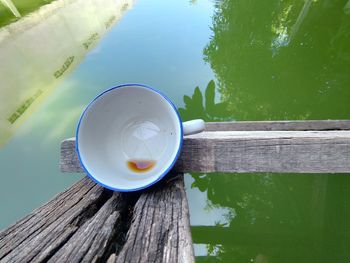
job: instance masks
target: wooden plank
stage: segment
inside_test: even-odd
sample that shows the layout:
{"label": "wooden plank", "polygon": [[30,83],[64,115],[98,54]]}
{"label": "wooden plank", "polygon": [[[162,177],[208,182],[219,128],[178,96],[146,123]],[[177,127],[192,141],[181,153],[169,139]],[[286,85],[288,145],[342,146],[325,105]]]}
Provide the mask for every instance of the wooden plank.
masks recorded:
{"label": "wooden plank", "polygon": [[81,166],[75,149],[75,138],[70,138],[61,142],[60,155],[60,159],[59,166],[61,171],[64,172],[84,172],[84,171]]}
{"label": "wooden plank", "polygon": [[[102,193],[102,191],[97,189],[91,189],[95,186],[86,179],[84,179],[69,189],[57,196],[48,203],[37,209],[27,216],[22,219],[18,222],[0,233],[0,259],[3,260],[5,256],[11,256],[11,251],[23,243],[38,232],[41,228],[49,226],[55,222],[60,215],[64,215],[79,203],[81,196],[91,192],[96,198],[91,198],[88,203],[84,202],[84,204],[79,204],[79,206],[85,208],[89,206],[90,202],[94,202]],[[66,204],[65,200],[69,201]]]}
{"label": "wooden plank", "polygon": [[173,262],[194,262],[189,222],[188,206],[183,183],[183,175],[166,179],[152,188],[141,193],[119,193],[110,191],[99,186],[86,177],[65,191],[12,226],[0,233],[0,262],[107,262],[135,262],[135,258],[140,262]]}
{"label": "wooden plank", "polygon": [[210,122],[206,123],[206,131],[286,131],[284,130],[292,131],[317,130],[315,131],[330,130],[350,130],[350,120],[310,120],[306,121],[248,121],[226,122]]}
{"label": "wooden plank", "polygon": [[[206,131],[308,131],[306,130],[315,131],[340,130],[350,130],[350,120],[310,120],[306,121],[250,121],[216,122],[206,122]],[[75,165],[79,162],[74,150],[73,152],[71,147],[75,147],[75,142],[74,137],[63,141],[61,145],[61,161],[60,163],[61,171],[66,172],[83,172],[80,166]]]}
{"label": "wooden plank", "polygon": [[[205,132],[185,137],[181,155],[175,166],[175,170],[179,172],[229,172],[244,173],[249,172],[308,173],[350,173],[350,131],[220,131],[218,132]],[[64,172],[82,172],[75,150],[75,143],[74,138],[62,141],[61,148],[61,170]]]}
{"label": "wooden plank", "polygon": [[303,173],[343,173],[350,172],[350,131],[254,131],[248,132],[236,131],[234,132],[206,132],[195,135],[188,136],[182,150],[182,156],[177,164],[177,168],[181,171],[214,172],[277,172],[282,173],[286,172]]}
{"label": "wooden plank", "polygon": [[122,199],[120,193],[115,193],[102,207],[95,215],[82,225],[66,243],[52,256],[48,262],[95,262],[102,259],[106,252],[108,244],[115,235],[114,234],[121,222],[121,215],[118,206],[121,207]]}
{"label": "wooden plank", "polygon": [[194,262],[194,255],[190,230],[188,204],[184,188],[183,177],[182,175],[171,183],[164,182],[162,187],[156,186],[149,190],[143,192],[135,205],[132,223],[127,235],[127,240],[119,255],[116,257],[114,262],[180,262],[178,263]]}
{"label": "wooden plank", "polygon": [[43,262],[52,256],[52,253],[60,248],[78,229],[89,218],[93,215],[110,196],[110,192],[97,185],[86,178],[80,181],[64,192],[60,194],[46,204],[37,209],[14,225],[0,233],[0,262],[27,262],[32,261],[39,262]]}

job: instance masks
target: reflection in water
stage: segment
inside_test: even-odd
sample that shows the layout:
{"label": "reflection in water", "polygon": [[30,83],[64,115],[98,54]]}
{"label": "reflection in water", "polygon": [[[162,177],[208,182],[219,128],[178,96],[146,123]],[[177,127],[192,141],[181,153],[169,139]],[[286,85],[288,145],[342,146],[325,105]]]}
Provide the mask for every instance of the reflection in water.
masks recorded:
{"label": "reflection in water", "polygon": [[[202,118],[208,121],[233,119],[244,120],[288,119],[332,119],[350,118],[350,79],[349,75],[350,63],[350,21],[345,11],[347,1],[277,1],[256,1],[224,0],[215,2],[216,10],[213,19],[213,36],[204,50],[205,60],[210,64],[216,75],[221,102],[216,104],[212,90],[215,90],[214,82],[210,82],[207,89],[204,104],[202,94],[197,87],[192,97],[184,96],[185,107],[179,110],[185,120],[193,118]],[[221,208],[227,211],[225,224],[217,223],[206,225],[191,224],[194,243],[198,245],[205,245],[207,255],[195,257],[198,262],[341,262],[350,257],[348,246],[350,242],[350,206],[346,204],[350,196],[350,177],[335,175],[281,174],[199,174],[193,173],[190,187],[206,195],[208,210]],[[207,101],[212,105],[223,105],[223,110],[210,110]],[[196,205],[190,201],[190,210]],[[325,17],[332,18],[325,22]],[[207,211],[202,211],[204,217]]]}
{"label": "reflection in water", "polygon": [[123,12],[132,4],[132,0],[122,0],[118,1],[110,0],[99,1],[95,0],[83,0],[67,1],[59,0],[42,7],[34,13],[14,23],[0,29],[0,77],[1,81],[0,96],[0,147],[4,144],[18,128],[44,100],[58,83],[63,78],[77,66],[87,53],[116,21],[120,18]]}
{"label": "reflection in water", "polygon": [[[41,103],[45,91],[25,110],[24,115],[32,111],[36,104],[41,104],[38,108],[7,142],[0,150],[1,181],[0,186],[0,229],[6,227],[45,202],[83,176],[82,174],[62,174],[58,168],[60,140],[74,136],[76,125],[83,110],[92,99],[107,88],[123,83],[144,83],[160,89],[174,101],[176,105],[182,106],[182,96],[197,83],[203,88],[213,76],[211,68],[202,61],[202,50],[207,42],[211,32],[208,27],[213,8],[209,0],[200,1],[195,5],[191,5],[186,1],[171,1],[141,0],[134,3],[131,11],[123,14],[123,18],[114,26],[111,18],[101,19],[112,28],[97,42],[91,42],[94,38],[94,34],[86,34],[82,42],[91,49],[78,66],[75,68],[76,56],[70,66],[59,79],[63,79]],[[87,7],[83,1],[81,8],[71,8],[66,10],[56,24],[52,24],[52,33],[36,41],[45,48],[43,41],[51,44],[50,40],[62,26],[63,18],[83,17]],[[62,59],[60,64],[50,75],[61,69],[66,60],[71,56],[71,52],[66,52],[70,54]],[[87,25],[81,24],[77,18],[77,30],[85,31]],[[89,14],[91,22],[101,20],[95,14]],[[19,102],[16,109],[30,97],[29,95]],[[81,35],[77,33],[64,36],[71,38]],[[120,11],[115,10],[116,21]],[[64,2],[72,3],[76,0],[65,0]],[[14,124],[21,122],[22,115]],[[28,38],[29,44],[36,40]],[[17,6],[22,15],[24,10]],[[95,1],[102,4],[105,0]],[[67,75],[73,66],[75,69]],[[1,70],[6,69],[2,63]],[[73,52],[77,46],[72,46]]]}
{"label": "reflection in water", "polygon": [[0,2],[12,12],[15,17],[21,17],[21,16],[16,7],[11,0],[0,0]]}
{"label": "reflection in water", "polygon": [[[18,97],[4,116],[5,120],[23,106],[27,110],[13,123],[18,126],[38,104],[42,105],[0,151],[3,180],[0,186],[0,228],[4,227],[50,198],[79,177],[75,175],[62,175],[57,169],[59,141],[74,135],[75,124],[85,105],[97,94],[117,83],[134,81],[160,88],[179,106],[184,119],[201,117],[207,120],[310,118],[348,118],[349,85],[349,15],[345,15],[346,1],[311,1],[309,8],[306,1],[279,0],[259,1],[245,0],[217,1],[212,33],[208,27],[212,10],[212,1],[197,1],[194,6],[187,1],[140,1],[126,19],[111,31],[70,77],[66,77],[87,49],[91,50],[102,34],[97,30],[90,31],[90,23],[111,26],[121,13],[115,9],[116,18],[93,11],[95,1],[79,1],[80,5],[74,7],[75,0],[57,1],[70,6],[65,12],[58,12],[62,6],[45,15],[42,9],[31,18],[38,21],[58,15],[57,23],[52,23],[51,34],[34,34],[30,37],[15,37],[10,57],[2,49],[11,50],[10,42],[1,40],[0,52],[1,91],[6,84],[14,87],[25,85],[28,93],[20,89]],[[187,186],[192,219],[197,222],[193,227],[193,240],[214,257],[197,258],[197,262],[213,261],[234,262],[345,262],[349,257],[350,210],[348,204],[350,189],[350,176],[272,174],[194,174]],[[50,55],[49,51],[59,54],[44,67],[40,60]],[[49,91],[59,79],[64,79],[54,93],[41,102]],[[5,33],[1,30],[0,40],[17,31],[13,25],[13,30]],[[6,89],[8,94],[0,92],[1,103],[5,95],[12,99],[15,95]],[[214,78],[208,64],[213,68],[217,78],[204,89],[209,80]],[[203,89],[188,92],[187,87],[195,87],[196,83]],[[207,65],[202,62],[202,51],[204,46]],[[75,19],[76,27],[68,27],[70,19]],[[180,100],[184,94],[192,95],[184,98],[184,105]],[[38,30],[46,23],[32,26]],[[56,60],[60,62],[54,67],[50,66]],[[58,39],[62,29],[67,31]],[[205,215],[198,208],[205,207]],[[40,81],[41,75],[49,81]],[[46,45],[56,47],[46,50]],[[41,56],[41,48],[45,55]]]}
{"label": "reflection in water", "polygon": [[[211,66],[217,77],[220,91],[224,100],[228,102],[228,110],[239,120],[296,119],[345,119],[350,117],[349,105],[350,97],[350,78],[348,77],[350,65],[350,18],[343,11],[346,1],[331,1],[327,0],[313,1],[296,1],[292,0],[284,1],[273,0],[267,1],[253,1],[225,0],[216,2],[216,9],[213,19],[213,36],[204,51],[205,59]],[[329,22],[325,22],[326,17],[331,18]]]}
{"label": "reflection in water", "polygon": [[344,13],[348,15],[350,14],[350,0],[348,0],[345,6],[344,7]]}
{"label": "reflection in water", "polygon": [[205,99],[203,103],[203,97],[202,93],[198,87],[195,88],[194,93],[191,98],[185,94],[183,98],[185,106],[184,108],[179,108],[179,112],[181,116],[185,121],[193,119],[200,118],[206,121],[219,121],[232,120],[232,118],[227,110],[228,102],[215,102],[215,97],[217,90],[215,86],[215,83],[212,79],[208,84],[205,93]]}
{"label": "reflection in water", "polygon": [[345,176],[280,174],[192,174],[194,181],[191,186],[207,194],[208,209],[221,207],[228,209],[232,213],[226,214],[228,223],[223,225],[219,223],[212,225],[192,225],[192,236],[195,244],[206,244],[207,256],[197,258],[197,262],[212,262],[210,255],[215,256],[215,260],[226,262],[258,262],[263,259],[267,262],[339,262],[350,256],[347,246],[350,241],[350,225],[349,221],[350,211],[347,201],[350,193],[350,178]]}

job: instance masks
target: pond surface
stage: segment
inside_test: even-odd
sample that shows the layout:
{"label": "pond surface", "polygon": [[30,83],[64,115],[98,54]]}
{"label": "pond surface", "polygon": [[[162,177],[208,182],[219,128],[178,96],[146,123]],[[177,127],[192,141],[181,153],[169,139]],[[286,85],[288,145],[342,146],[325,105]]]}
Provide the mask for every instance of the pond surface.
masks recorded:
{"label": "pond surface", "polygon": [[[58,171],[59,144],[62,139],[74,136],[77,119],[88,102],[105,89],[123,83],[133,82],[147,84],[163,91],[176,103],[183,119],[202,118],[208,121],[241,120],[330,119],[350,119],[350,2],[323,0],[254,1],[250,0],[194,1],[108,0],[56,0],[11,24],[0,28],[0,155],[1,178],[0,189],[0,229],[8,226],[81,178],[80,174],[63,174]],[[346,262],[350,255],[350,175],[266,174],[186,174],[185,178],[190,208],[192,231],[197,262]]]}

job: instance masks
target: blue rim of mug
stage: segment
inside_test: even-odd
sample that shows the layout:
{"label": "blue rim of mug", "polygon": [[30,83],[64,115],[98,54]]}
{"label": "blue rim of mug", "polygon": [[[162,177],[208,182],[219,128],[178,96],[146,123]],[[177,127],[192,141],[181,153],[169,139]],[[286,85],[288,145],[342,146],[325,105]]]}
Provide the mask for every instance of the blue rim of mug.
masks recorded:
{"label": "blue rim of mug", "polygon": [[[160,91],[146,85],[134,83],[128,84],[122,84],[108,89],[104,91],[97,96],[90,102],[81,115],[77,126],[76,133],[76,149],[78,156],[79,161],[83,169],[88,176],[95,182],[103,187],[114,191],[123,192],[132,192],[144,189],[149,187],[161,180],[172,168],[175,164],[180,154],[182,148],[183,142],[183,127],[181,118],[178,111],[172,101]],[[180,126],[180,143],[175,157],[173,161],[163,173],[159,175],[157,179],[146,185],[137,188],[125,189],[121,189],[109,186],[101,182],[94,177],[88,170],[85,166],[82,160],[78,142],[79,141],[78,136],[80,125],[83,119],[86,112],[94,103],[98,99],[104,94],[119,88],[127,87],[128,86],[139,87],[147,89],[153,91],[161,96],[171,105],[175,112],[178,118]]]}

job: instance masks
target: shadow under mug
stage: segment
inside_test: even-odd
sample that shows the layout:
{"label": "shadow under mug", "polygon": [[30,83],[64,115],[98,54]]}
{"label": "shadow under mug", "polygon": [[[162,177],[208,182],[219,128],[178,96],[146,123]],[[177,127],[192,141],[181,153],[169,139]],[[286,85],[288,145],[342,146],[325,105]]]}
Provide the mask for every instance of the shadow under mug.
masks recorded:
{"label": "shadow under mug", "polygon": [[80,162],[86,173],[97,183],[111,190],[123,192],[135,191],[149,187],[164,177],[174,165],[179,156],[182,146],[183,136],[200,132],[204,130],[204,120],[194,120],[183,123],[175,106],[167,97],[157,90],[147,86],[138,84],[125,84],[106,90],[95,98],[85,109],[79,121],[76,133],[76,148]]}

